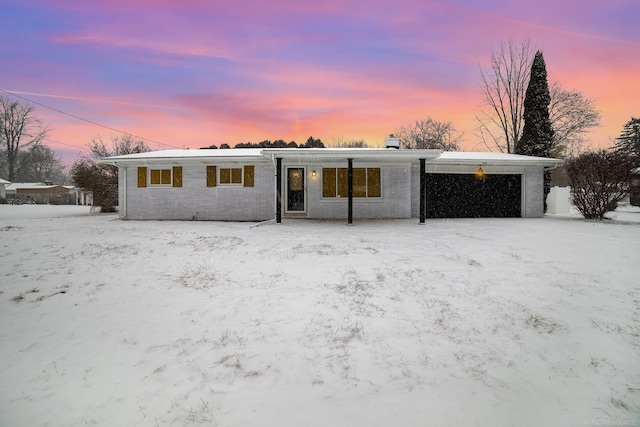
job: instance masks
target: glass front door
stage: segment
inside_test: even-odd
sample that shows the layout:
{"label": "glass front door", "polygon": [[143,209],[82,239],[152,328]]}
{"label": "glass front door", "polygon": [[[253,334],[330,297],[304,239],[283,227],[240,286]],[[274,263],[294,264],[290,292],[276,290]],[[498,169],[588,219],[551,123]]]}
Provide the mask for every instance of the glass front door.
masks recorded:
{"label": "glass front door", "polygon": [[289,167],[287,170],[287,212],[305,212],[305,169],[302,167]]}

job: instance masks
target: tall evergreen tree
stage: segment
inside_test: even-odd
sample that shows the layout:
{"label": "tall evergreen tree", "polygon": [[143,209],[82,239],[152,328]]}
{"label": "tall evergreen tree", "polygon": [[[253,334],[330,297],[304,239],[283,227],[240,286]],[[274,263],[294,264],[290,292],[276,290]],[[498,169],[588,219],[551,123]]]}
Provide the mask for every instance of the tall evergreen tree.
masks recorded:
{"label": "tall evergreen tree", "polygon": [[[525,95],[531,73],[531,67],[535,52],[526,38],[521,41],[510,39],[502,42],[499,50],[492,50],[488,65],[480,67],[480,87],[483,96],[482,105],[475,114],[477,122],[477,135],[491,152],[495,147],[501,152],[514,153],[516,144],[522,137],[524,122],[523,116]],[[588,141],[588,131],[600,124],[600,113],[592,100],[585,97],[576,89],[566,89],[558,83],[549,81],[549,90],[551,102],[549,106],[549,115],[554,133],[554,149],[552,155],[564,157],[574,155],[585,150],[583,144]]]}
{"label": "tall evergreen tree", "polygon": [[[554,134],[549,115],[550,96],[545,62],[541,51],[537,51],[531,67],[531,73],[524,101],[524,124],[522,136],[515,146],[515,154],[545,157],[550,157],[554,146]],[[544,207],[546,212],[546,197],[550,190],[550,171],[545,171],[544,176]]]}
{"label": "tall evergreen tree", "polygon": [[524,101],[524,122],[523,133],[520,139],[515,146],[515,153],[518,154],[545,157],[549,157],[552,149],[554,133],[549,116],[549,110],[550,98],[546,67],[542,52],[538,51],[535,55],[531,68],[531,74]]}
{"label": "tall evergreen tree", "polygon": [[616,138],[616,143],[614,147],[615,151],[627,157],[634,167],[640,167],[640,118],[636,118],[632,117],[630,121],[625,124],[622,132],[618,138]]}

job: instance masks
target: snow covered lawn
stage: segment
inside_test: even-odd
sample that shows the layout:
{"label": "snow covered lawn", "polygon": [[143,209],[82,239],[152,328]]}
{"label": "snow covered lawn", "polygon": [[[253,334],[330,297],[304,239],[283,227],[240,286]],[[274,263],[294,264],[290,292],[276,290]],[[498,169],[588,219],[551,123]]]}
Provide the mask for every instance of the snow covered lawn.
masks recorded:
{"label": "snow covered lawn", "polygon": [[116,215],[90,215],[87,207],[0,206],[0,426],[211,426],[353,426],[504,425],[537,426],[638,425],[640,403],[640,209],[628,209],[611,221],[596,223],[571,218],[431,220],[421,227],[416,220],[339,222],[285,220],[283,224],[254,227],[249,223],[120,221]]}

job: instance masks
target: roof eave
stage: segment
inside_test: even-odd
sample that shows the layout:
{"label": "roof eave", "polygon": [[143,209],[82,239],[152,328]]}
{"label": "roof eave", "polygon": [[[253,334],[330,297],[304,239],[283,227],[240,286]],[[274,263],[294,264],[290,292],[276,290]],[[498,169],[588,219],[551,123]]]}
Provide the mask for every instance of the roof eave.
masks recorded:
{"label": "roof eave", "polygon": [[423,158],[429,160],[433,159],[442,154],[443,150],[402,150],[387,148],[374,148],[370,149],[364,148],[294,148],[290,149],[263,149],[263,155],[268,158],[279,157],[285,159],[307,159],[314,158],[324,160],[345,160],[351,158],[353,159],[403,161],[411,161]]}
{"label": "roof eave", "polygon": [[188,165],[213,164],[223,162],[234,163],[251,161],[256,162],[262,162],[266,159],[262,156],[248,156],[209,156],[187,157],[177,157],[173,156],[146,158],[101,158],[99,163],[121,167],[135,165]]}
{"label": "roof eave", "polygon": [[521,159],[517,160],[505,159],[500,160],[492,159],[447,159],[437,158],[428,163],[436,165],[466,165],[489,166],[525,166],[548,167],[557,167],[564,164],[564,160],[558,159],[547,159],[543,158],[533,159]]}

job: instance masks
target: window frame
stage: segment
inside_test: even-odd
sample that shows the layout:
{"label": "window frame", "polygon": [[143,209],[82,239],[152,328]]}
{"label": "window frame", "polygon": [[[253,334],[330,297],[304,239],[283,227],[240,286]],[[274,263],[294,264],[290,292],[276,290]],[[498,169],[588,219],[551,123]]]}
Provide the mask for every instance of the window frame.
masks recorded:
{"label": "window frame", "polygon": [[[152,188],[173,188],[173,176],[174,172],[173,170],[173,166],[169,166],[165,165],[157,166],[147,166],[147,187]],[[160,175],[160,183],[152,183],[152,176],[154,171],[159,171]],[[166,171],[170,172],[168,178],[169,178],[168,183],[162,183],[163,173]]]}
{"label": "window frame", "polygon": [[[360,166],[353,168],[354,172],[353,200],[372,201],[383,200],[382,168],[378,166]],[[322,167],[320,188],[321,186],[321,199],[328,201],[344,199],[348,197],[348,168],[335,166]],[[335,196],[326,195],[325,183],[326,171],[335,170],[332,181],[332,187],[335,192]],[[377,191],[370,189],[370,180],[374,174],[378,176],[378,186]],[[356,189],[357,179],[361,180],[363,178],[365,179],[364,188]],[[363,175],[356,178],[356,169],[358,174]],[[377,170],[377,172],[369,173],[370,170]],[[373,193],[376,193],[380,195],[369,196]],[[359,186],[362,187],[362,182]]]}
{"label": "window frame", "polygon": [[[243,174],[243,170],[244,170],[243,166],[236,167],[226,166],[217,166],[217,182],[219,186],[243,186],[243,181],[244,179]],[[228,176],[229,182],[223,182],[222,180],[223,174],[228,170]],[[237,182],[233,182],[234,176],[234,170],[239,171],[237,174],[240,180]]]}
{"label": "window frame", "polygon": [[[255,165],[251,164],[231,164],[217,164],[215,165],[207,165],[207,170],[215,169],[215,173],[211,172],[206,172],[215,175],[215,184],[211,178],[214,178],[208,174],[207,178],[207,188],[224,187],[228,188],[241,187],[246,187],[250,188],[255,186]],[[226,177],[230,182],[223,182],[222,178],[225,174],[229,174]]]}

